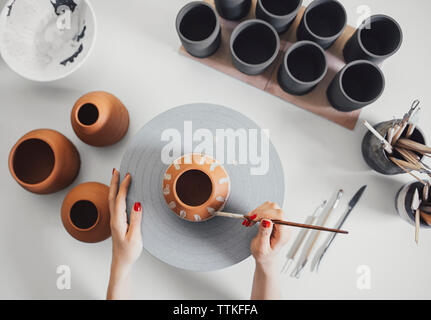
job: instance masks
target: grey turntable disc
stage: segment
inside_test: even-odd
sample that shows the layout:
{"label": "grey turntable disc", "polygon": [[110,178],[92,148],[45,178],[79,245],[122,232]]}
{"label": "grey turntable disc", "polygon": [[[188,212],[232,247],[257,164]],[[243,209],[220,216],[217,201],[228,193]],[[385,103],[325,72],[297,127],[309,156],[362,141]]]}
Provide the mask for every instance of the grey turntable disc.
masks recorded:
{"label": "grey turntable disc", "polygon": [[[144,248],[157,258],[175,267],[196,271],[212,271],[234,265],[250,256],[250,243],[257,231],[257,227],[245,228],[241,225],[241,220],[219,217],[201,222],[191,222],[181,219],[172,212],[165,202],[162,192],[162,180],[168,165],[162,161],[161,152],[168,142],[161,139],[163,131],[173,129],[184,134],[184,122],[192,123],[193,130],[207,129],[216,135],[216,129],[230,129],[260,130],[258,125],[242,114],[229,108],[211,104],[199,103],[173,108],[159,115],[145,125],[133,139],[122,160],[120,171],[122,178],[127,173],[131,173],[132,181],[127,200],[128,213],[136,201],[141,201],[143,208],[142,232]],[[282,206],[284,197],[284,175],[279,157],[273,145],[269,143],[269,164],[267,173],[262,175],[253,175],[250,169],[255,164],[247,163],[223,163],[231,179],[231,193],[223,211],[245,214],[266,201],[273,201]],[[193,148],[200,143],[193,141]],[[184,151],[184,145],[180,144],[181,150]]]}

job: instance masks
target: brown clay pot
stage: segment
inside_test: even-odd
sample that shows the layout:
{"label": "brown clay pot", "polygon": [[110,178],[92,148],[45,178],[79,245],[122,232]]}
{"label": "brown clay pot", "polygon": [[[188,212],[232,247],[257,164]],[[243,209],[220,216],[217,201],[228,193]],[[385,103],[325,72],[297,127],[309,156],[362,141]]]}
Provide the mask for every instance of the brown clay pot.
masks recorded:
{"label": "brown clay pot", "polygon": [[81,97],[75,104],[71,113],[71,121],[73,129],[78,137],[84,142],[93,146],[108,146],[114,144],[123,138],[128,131],[129,123],[129,114],[127,110],[120,100],[110,93],[100,91],[89,93]]}
{"label": "brown clay pot", "polygon": [[183,219],[194,222],[198,222],[207,220],[213,217],[215,212],[222,210],[229,196],[230,190],[230,180],[228,174],[221,164],[209,156],[197,154],[188,154],[174,161],[168,168],[164,176],[162,190],[167,204],[174,213]]}
{"label": "brown clay pot", "polygon": [[89,243],[93,243],[102,241],[110,237],[111,233],[110,226],[110,217],[108,201],[109,189],[106,185],[95,182],[87,182],[79,185],[70,191],[65,198],[62,205],[61,214],[63,224],[68,233],[77,240]]}
{"label": "brown clay pot", "polygon": [[56,192],[69,186],[75,179],[79,172],[80,166],[80,156],[75,146],[63,135],[56,131],[48,129],[39,129],[30,132],[25,135],[15,144],[10,153],[9,158],[9,169],[14,179],[25,189],[31,192],[39,194],[47,194]]}

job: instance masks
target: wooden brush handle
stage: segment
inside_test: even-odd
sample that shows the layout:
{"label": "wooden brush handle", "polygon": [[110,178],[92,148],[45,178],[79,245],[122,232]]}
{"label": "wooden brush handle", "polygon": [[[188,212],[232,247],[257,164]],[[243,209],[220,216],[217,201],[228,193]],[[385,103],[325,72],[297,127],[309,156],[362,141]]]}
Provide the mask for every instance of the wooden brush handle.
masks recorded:
{"label": "wooden brush handle", "polygon": [[431,148],[427,146],[420,143],[414,141],[410,139],[403,138],[398,140],[397,145],[401,147],[415,151],[422,153],[431,153]]}
{"label": "wooden brush handle", "polygon": [[317,230],[322,231],[332,232],[344,234],[348,234],[348,231],[336,229],[328,228],[319,226],[304,224],[297,223],[280,220],[270,220],[275,224],[284,225],[288,226],[304,228]]}

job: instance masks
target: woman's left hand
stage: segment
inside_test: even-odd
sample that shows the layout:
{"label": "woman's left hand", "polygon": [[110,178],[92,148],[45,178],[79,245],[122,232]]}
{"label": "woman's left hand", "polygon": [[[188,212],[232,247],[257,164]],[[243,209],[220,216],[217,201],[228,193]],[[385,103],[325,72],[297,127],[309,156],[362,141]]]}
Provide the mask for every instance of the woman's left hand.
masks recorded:
{"label": "woman's left hand", "polygon": [[113,253],[112,264],[127,270],[130,269],[142,253],[143,247],[141,230],[142,210],[141,203],[137,202],[135,203],[130,216],[130,225],[127,221],[126,204],[126,199],[129,186],[131,182],[131,177],[128,173],[119,187],[119,172],[114,169],[112,177],[109,196],[110,222],[112,235]]}

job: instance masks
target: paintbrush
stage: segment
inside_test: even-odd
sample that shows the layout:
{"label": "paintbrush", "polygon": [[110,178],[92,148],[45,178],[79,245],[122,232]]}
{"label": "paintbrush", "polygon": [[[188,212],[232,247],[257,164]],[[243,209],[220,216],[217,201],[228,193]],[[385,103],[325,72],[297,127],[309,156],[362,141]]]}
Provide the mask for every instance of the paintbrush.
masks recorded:
{"label": "paintbrush", "polygon": [[[302,228],[311,229],[322,231],[339,233],[344,234],[348,234],[348,231],[336,229],[329,228],[318,226],[298,223],[275,219],[268,219],[270,220],[275,224]],[[250,217],[249,216],[240,214],[224,212],[216,212],[215,215],[218,216],[231,218],[238,219],[246,219],[250,221],[251,221]],[[258,222],[260,221],[256,221],[254,222]]]}

